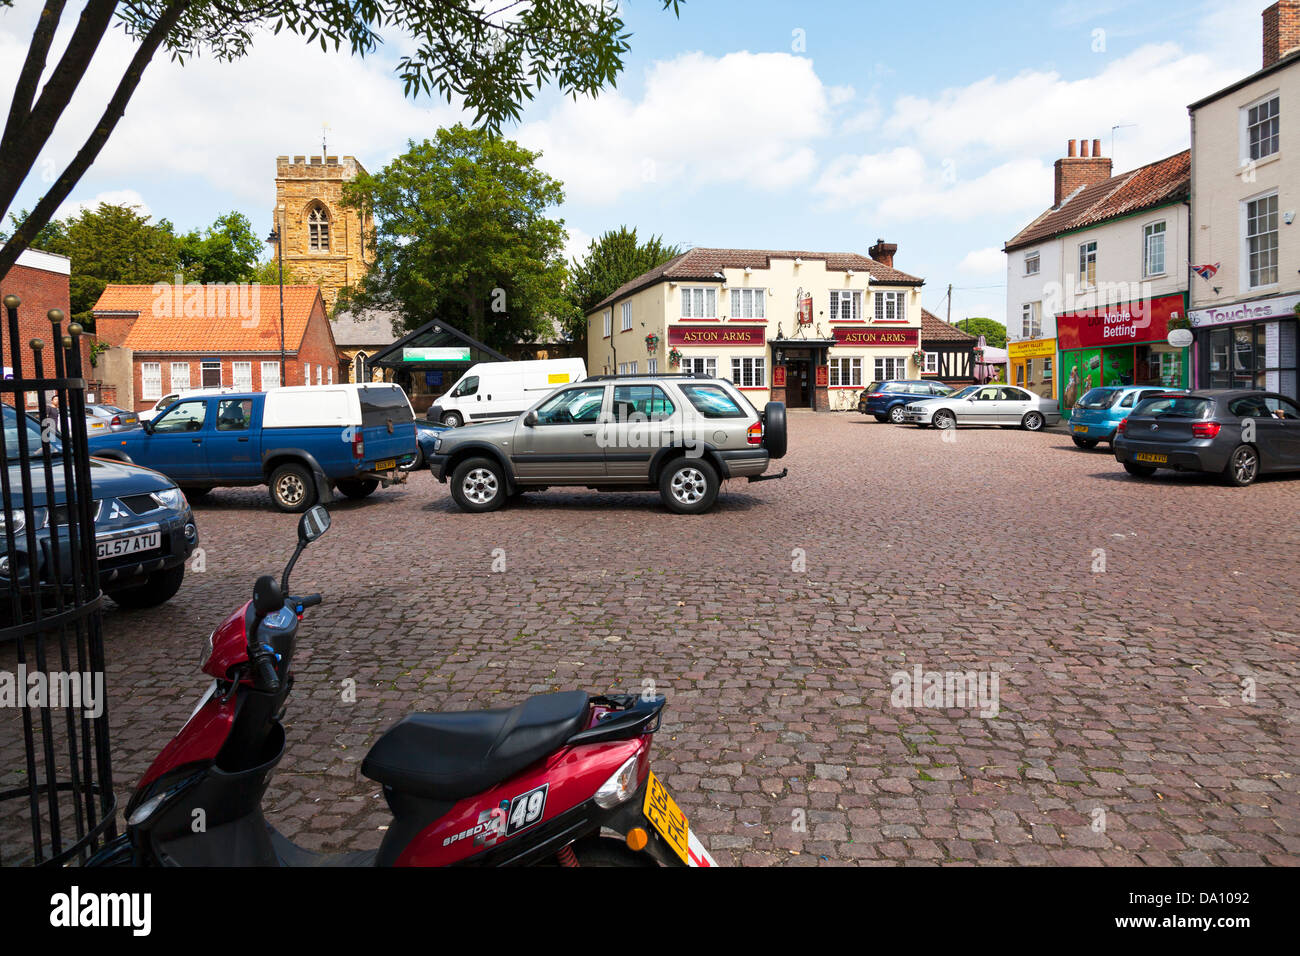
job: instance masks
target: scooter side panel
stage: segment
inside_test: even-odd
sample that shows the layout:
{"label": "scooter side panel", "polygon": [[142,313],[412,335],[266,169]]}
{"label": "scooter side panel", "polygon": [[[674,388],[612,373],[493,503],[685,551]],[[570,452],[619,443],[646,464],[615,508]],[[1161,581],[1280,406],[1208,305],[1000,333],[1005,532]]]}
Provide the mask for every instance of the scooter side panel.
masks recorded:
{"label": "scooter side panel", "polygon": [[137,789],[147,787],[159,777],[173,769],[187,764],[214,761],[230,735],[237,711],[237,697],[224,700],[214,694],[194,714],[189,721],[157,756],[139,783]]}
{"label": "scooter side panel", "polygon": [[638,777],[648,774],[648,738],[633,739],[563,749],[480,795],[458,801],[450,811],[420,833],[394,862],[398,866],[444,866],[456,864],[509,841],[526,841],[533,830],[584,803],[633,755],[645,751]]}

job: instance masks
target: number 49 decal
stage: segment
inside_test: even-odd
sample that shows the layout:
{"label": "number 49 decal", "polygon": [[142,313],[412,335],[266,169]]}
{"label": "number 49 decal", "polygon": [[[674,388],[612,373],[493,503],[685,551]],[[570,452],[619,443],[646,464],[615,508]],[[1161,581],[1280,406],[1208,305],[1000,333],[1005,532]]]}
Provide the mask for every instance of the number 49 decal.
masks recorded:
{"label": "number 49 decal", "polygon": [[549,784],[545,784],[533,790],[512,799],[509,810],[506,835],[509,836],[537,823],[542,819]]}

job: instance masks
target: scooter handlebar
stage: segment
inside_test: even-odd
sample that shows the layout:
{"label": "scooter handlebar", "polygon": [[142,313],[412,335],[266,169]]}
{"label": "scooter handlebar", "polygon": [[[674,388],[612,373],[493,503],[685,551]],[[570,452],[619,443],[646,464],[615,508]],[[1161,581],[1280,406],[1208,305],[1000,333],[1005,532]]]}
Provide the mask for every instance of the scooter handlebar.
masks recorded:
{"label": "scooter handlebar", "polygon": [[304,597],[290,598],[291,602],[299,609],[304,609],[322,604],[322,596],[318,593]]}

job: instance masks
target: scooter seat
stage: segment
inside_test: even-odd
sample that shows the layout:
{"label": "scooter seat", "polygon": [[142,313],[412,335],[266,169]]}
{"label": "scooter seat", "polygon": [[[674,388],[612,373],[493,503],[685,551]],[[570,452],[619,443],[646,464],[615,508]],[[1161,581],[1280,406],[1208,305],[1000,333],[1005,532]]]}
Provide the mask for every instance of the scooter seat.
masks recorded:
{"label": "scooter seat", "polygon": [[583,727],[589,697],[583,690],[531,697],[514,708],[456,712],[417,713],[406,716],[380,738],[364,759],[360,770],[368,778],[406,794],[440,800],[456,800],[482,792],[557,749]]}

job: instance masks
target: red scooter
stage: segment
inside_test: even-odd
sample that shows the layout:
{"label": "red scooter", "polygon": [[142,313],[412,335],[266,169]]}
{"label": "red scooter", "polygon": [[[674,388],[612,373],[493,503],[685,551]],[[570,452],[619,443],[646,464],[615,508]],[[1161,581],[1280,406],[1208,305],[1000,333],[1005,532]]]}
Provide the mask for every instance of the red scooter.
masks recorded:
{"label": "red scooter", "polygon": [[394,819],[377,850],[325,855],[295,845],[264,820],[260,802],[287,742],[281,719],[294,680],[291,667],[299,623],[306,610],[321,603],[321,596],[287,597],[291,571],[306,546],[330,527],[329,513],[318,505],[301,516],[298,545],[278,585],[270,575],[257,579],[252,598],[215,630],[204,646],[202,669],[214,680],[185,725],[153,762],[126,808],[127,830],[90,860],[91,865],[237,866],[652,865],[717,866],[649,765],[651,739],[660,724],[665,698],[617,694],[592,697],[580,691],[534,696],[514,707],[491,710],[410,714],[385,733],[365,757],[360,771],[381,785]]}

